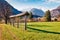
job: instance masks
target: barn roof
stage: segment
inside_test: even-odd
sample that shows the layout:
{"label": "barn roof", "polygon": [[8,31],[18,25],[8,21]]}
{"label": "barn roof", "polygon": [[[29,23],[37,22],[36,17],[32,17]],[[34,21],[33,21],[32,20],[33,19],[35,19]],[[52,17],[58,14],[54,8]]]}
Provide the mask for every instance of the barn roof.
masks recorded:
{"label": "barn roof", "polygon": [[20,16],[24,16],[28,14],[24,13],[26,12],[15,15],[11,15],[10,18],[19,17]]}

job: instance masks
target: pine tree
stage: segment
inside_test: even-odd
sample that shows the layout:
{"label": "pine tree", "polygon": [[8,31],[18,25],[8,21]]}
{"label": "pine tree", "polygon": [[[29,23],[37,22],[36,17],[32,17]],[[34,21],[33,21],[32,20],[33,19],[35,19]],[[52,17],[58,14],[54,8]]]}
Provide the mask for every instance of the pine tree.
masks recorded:
{"label": "pine tree", "polygon": [[47,10],[45,14],[46,20],[47,21],[51,21],[51,14],[49,10],[48,11]]}

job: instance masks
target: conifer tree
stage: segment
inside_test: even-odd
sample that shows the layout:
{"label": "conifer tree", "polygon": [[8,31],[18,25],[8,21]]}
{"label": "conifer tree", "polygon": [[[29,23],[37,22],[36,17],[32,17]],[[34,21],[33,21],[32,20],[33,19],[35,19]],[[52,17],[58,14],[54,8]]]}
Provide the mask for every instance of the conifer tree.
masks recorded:
{"label": "conifer tree", "polygon": [[45,14],[46,20],[47,21],[51,21],[51,14],[49,10],[48,11],[47,10]]}

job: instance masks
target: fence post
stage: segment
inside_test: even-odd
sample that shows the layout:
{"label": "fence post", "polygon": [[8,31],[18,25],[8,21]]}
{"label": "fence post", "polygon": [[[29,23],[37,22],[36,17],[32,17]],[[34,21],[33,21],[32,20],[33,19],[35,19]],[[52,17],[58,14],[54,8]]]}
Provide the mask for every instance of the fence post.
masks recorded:
{"label": "fence post", "polygon": [[19,28],[19,17],[17,17],[17,28]]}
{"label": "fence post", "polygon": [[27,16],[25,16],[25,30],[27,30]]}
{"label": "fence post", "polygon": [[13,21],[13,26],[15,26],[15,18],[13,18],[12,23]]}

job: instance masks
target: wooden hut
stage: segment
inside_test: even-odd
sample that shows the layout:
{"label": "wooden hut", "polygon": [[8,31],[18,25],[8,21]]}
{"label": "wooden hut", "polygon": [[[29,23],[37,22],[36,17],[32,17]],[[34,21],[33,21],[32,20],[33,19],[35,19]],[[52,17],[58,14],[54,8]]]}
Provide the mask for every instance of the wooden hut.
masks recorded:
{"label": "wooden hut", "polygon": [[[19,21],[21,16],[23,16],[25,19],[25,29],[26,31],[27,23],[27,16],[30,14],[27,12],[23,12],[25,13],[21,13],[16,15],[11,15],[10,18],[10,24],[14,26],[15,26],[15,20],[18,20],[17,21],[17,28],[19,28]],[[16,19],[16,18],[17,18],[18,19]]]}

